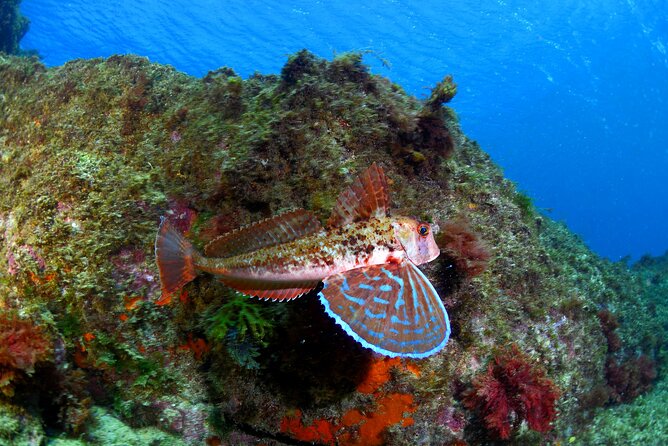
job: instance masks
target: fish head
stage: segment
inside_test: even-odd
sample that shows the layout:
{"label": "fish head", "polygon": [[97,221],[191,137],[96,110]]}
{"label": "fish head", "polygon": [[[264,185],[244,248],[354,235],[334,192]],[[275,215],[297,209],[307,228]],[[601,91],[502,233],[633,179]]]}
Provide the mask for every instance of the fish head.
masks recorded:
{"label": "fish head", "polygon": [[407,217],[398,217],[392,223],[396,239],[402,246],[407,256],[414,264],[418,265],[432,261],[440,254],[440,250],[436,244],[431,225],[413,218]]}

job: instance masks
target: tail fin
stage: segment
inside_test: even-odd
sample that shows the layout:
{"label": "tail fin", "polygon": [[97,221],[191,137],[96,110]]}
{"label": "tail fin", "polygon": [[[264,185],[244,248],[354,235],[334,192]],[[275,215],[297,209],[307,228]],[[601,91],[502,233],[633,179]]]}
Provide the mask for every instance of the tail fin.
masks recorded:
{"label": "tail fin", "polygon": [[155,250],[156,260],[159,270],[162,289],[163,293],[171,294],[195,278],[197,274],[193,258],[195,251],[191,244],[162,216],[155,242]]}

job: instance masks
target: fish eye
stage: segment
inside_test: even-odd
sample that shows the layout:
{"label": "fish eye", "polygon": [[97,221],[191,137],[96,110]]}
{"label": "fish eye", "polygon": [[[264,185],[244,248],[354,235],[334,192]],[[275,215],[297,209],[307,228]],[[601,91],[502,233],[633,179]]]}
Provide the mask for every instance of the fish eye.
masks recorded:
{"label": "fish eye", "polygon": [[428,224],[422,223],[418,225],[417,230],[420,236],[425,237],[429,234],[430,229]]}

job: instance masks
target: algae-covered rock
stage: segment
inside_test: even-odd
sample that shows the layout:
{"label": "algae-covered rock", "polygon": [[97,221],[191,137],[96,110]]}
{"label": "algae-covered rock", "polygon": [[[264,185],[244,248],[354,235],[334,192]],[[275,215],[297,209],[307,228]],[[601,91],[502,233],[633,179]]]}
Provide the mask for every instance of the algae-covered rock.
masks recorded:
{"label": "algae-covered rock", "polygon": [[31,414],[21,407],[0,400],[0,445],[23,446],[39,446],[45,441],[46,436],[38,418]]}
{"label": "algae-covered rock", "polygon": [[[462,402],[475,383],[489,383],[488,366],[518,348],[523,362],[515,364],[549,396],[543,419],[527,418],[520,404],[514,413],[493,415],[513,444],[566,441],[583,426],[596,408],[648,390],[654,378],[623,374],[641,355],[648,370],[658,368],[666,329],[656,318],[666,310],[646,297],[643,280],[625,266],[599,259],[564,227],[541,215],[479,147],[461,132],[454,111],[442,105],[456,92],[452,78],[446,77],[425,104],[384,78],[369,73],[358,54],[346,54],[328,62],[303,51],[289,58],[280,75],[256,75],[244,80],[225,67],[198,79],[135,56],[73,61],[47,70],[36,59],[0,58],[0,302],[0,308],[47,329],[54,343],[50,361],[35,370],[15,393],[32,397],[13,402],[40,416],[48,430],[104,442],[114,441],[90,420],[111,417],[124,429],[154,426],[189,444],[253,444],[257,441],[292,444],[480,444],[495,441],[498,434],[479,408]],[[222,233],[287,210],[306,207],[324,222],[344,185],[375,161],[389,176],[393,207],[399,215],[414,215],[442,227],[440,258],[424,267],[450,314],[453,335],[443,352],[423,360],[389,359],[371,353],[348,336],[325,314],[314,292],[289,303],[256,301],[236,294],[205,274],[174,296],[161,296],[152,244],[162,215],[199,247]],[[55,376],[64,384],[54,389],[34,384]],[[538,392],[519,394],[535,399]]]}
{"label": "algae-covered rock", "polygon": [[665,378],[656,385],[656,389],[650,393],[640,396],[632,403],[605,409],[599,409],[587,429],[581,434],[574,437],[573,443],[577,445],[590,445],[595,446],[632,444],[663,445],[668,437],[668,382]]}
{"label": "algae-covered rock", "polygon": [[29,24],[29,20],[25,17],[21,15],[19,8],[20,0],[2,0],[0,3],[0,53],[17,54],[20,52],[19,43],[28,30]]}
{"label": "algae-covered rock", "polygon": [[172,435],[167,434],[157,429],[152,427],[136,429],[134,430],[126,424],[103,409],[96,406],[92,411],[90,424],[92,424],[87,434],[87,442],[94,445],[117,446],[140,446],[149,445],[180,446],[185,444],[184,442]]}

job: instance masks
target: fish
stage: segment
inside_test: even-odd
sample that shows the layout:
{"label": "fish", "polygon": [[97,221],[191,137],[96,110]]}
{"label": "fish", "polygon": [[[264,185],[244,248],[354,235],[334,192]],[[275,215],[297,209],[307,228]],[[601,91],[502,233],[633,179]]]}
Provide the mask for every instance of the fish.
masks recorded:
{"label": "fish", "polygon": [[325,311],[349,335],[363,346],[382,355],[393,357],[425,358],[439,352],[445,347],[450,335],[449,316],[434,286],[417,266],[433,261],[440,253],[430,224],[412,217],[391,216],[388,181],[382,168],[374,162],[340,194],[325,227],[313,213],[303,209],[292,210],[229,232],[209,242],[201,253],[162,216],[155,242],[155,253],[163,296],[172,294],[196,278],[199,273],[210,273],[225,285],[245,295],[276,301],[292,300],[322,286],[317,295]]}

